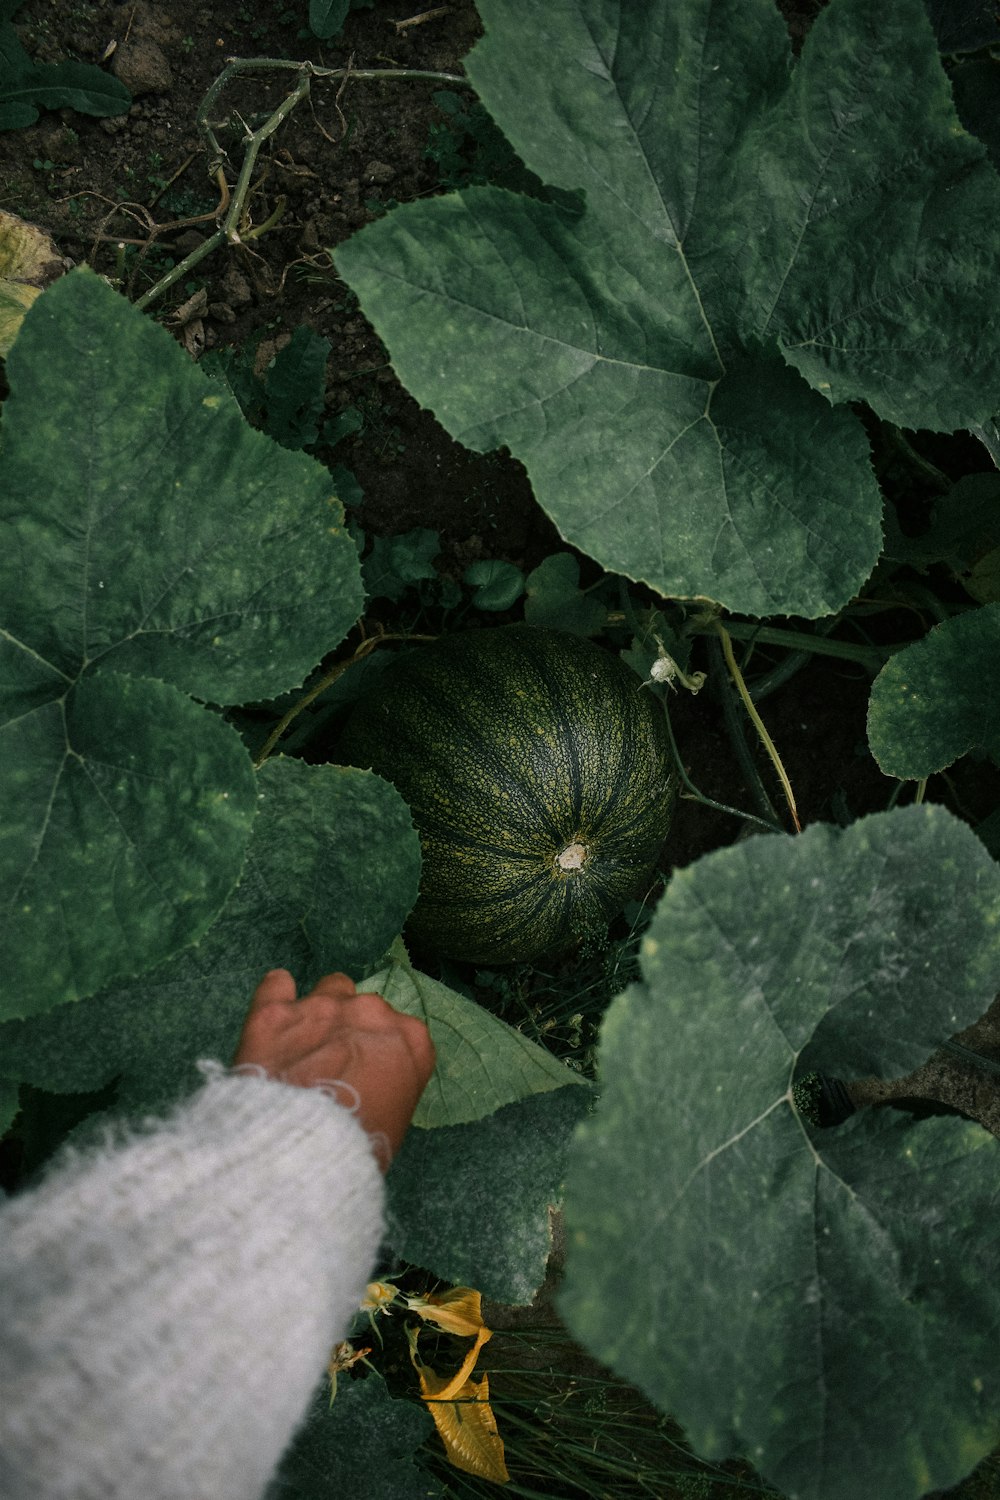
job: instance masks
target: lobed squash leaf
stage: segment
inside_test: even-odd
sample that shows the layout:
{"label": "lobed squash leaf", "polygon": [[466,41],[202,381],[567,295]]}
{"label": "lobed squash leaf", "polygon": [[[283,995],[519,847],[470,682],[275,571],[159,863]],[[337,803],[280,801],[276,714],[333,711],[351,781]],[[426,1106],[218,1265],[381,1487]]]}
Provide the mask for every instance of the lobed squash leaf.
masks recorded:
{"label": "lobed squash leaf", "polygon": [[26,1017],[88,994],[113,976],[134,974],[201,937],[224,902],[242,865],[255,805],[253,769],[237,733],[166,682],[108,672],[88,674],[75,683],[56,677],[25,649],[0,636],[0,655],[7,691],[0,718],[4,811],[0,856],[6,955],[0,989],[0,1017]]}
{"label": "lobed squash leaf", "polygon": [[59,280],[34,301],[10,354],[0,456],[0,732],[5,810],[0,856],[0,892],[11,960],[5,967],[0,1017],[30,1015],[146,969],[204,935],[239,875],[256,803],[250,761],[232,729],[184,695],[218,703],[276,694],[300,682],[321,653],[336,645],[359,614],[362,597],[356,553],[324,468],[246,428],[233,401],[199,373],[169,336],[91,273],[79,270]]}
{"label": "lobed squash leaf", "polygon": [[412,967],[401,940],[393,945],[388,964],[359,983],[359,988],[381,993],[396,1009],[419,1017],[428,1025],[437,1053],[437,1065],[413,1116],[413,1125],[426,1128],[460,1124],[483,1118],[510,1103],[533,1095],[586,1081],[546,1051],[472,1001]]}
{"label": "lobed squash leaf", "polygon": [[637,7],[571,0],[530,7],[480,0],[485,33],[466,61],[481,100],[530,169],[556,188],[582,194],[582,208],[485,186],[397,208],[338,248],[333,258],[387,345],[400,378],[458,440],[479,451],[506,446],[525,463],[537,497],[565,538],[609,568],[672,596],[707,596],[743,613],[819,616],[845,605],[880,554],[880,501],[861,424],[843,403],[864,400],[891,422],[939,429],[984,422],[1000,380],[1000,349],[981,330],[997,310],[1000,284],[1000,185],[981,144],[961,129],[922,0],[832,0],[816,20],[794,67],[783,22],[770,0],[655,0]]}
{"label": "lobed squash leaf", "polygon": [[977,1124],[949,1117],[913,1122],[890,1111],[858,1114],[837,1130],[815,1131],[794,1111],[792,1079],[812,1069],[841,1077],[908,1073],[942,1040],[983,1013],[1000,984],[1000,872],[969,829],[941,807],[921,806],[865,818],[844,831],[816,824],[798,838],[757,837],[709,855],[674,875],[644,940],[641,981],[611,1004],[600,1041],[601,1100],[573,1143],[566,1194],[568,1259],[562,1310],[575,1336],[681,1422],[698,1452],[717,1458],[737,1448],[784,1493],[806,1500],[906,1500],[954,1483],[994,1445],[1000,1420],[1000,1377],[994,1356],[1000,1324],[1000,1287],[991,1271],[1000,1171],[997,1142]]}
{"label": "lobed squash leaf", "polygon": [[552,1241],[550,1214],[560,1203],[570,1135],[592,1106],[593,1090],[564,1089],[529,1096],[473,1123],[409,1133],[388,1174],[387,1239],[394,1250],[407,1261],[423,1266],[448,1283],[474,1286],[493,1299],[508,1304],[529,1304],[544,1280]]}
{"label": "lobed squash leaf", "polygon": [[299,684],[321,653],[337,644],[359,615],[363,599],[355,551],[325,468],[305,455],[288,452],[245,424],[235,403],[199,372],[162,327],[145,318],[91,273],[79,270],[55,283],[33,306],[7,365],[11,389],[3,421],[3,513],[9,540],[0,558],[0,582],[12,635],[55,669],[73,677],[89,666],[159,677],[207,702],[234,703],[274,696]]}
{"label": "lobed squash leaf", "polygon": [[266,762],[258,774],[258,808],[243,878],[205,939],[134,982],[112,986],[85,1000],[31,1020],[0,1025],[0,1067],[6,1075],[55,1091],[82,1092],[121,1076],[117,1107],[139,1110],[169,1103],[197,1083],[196,1060],[209,1057],[227,1063],[233,1055],[253,989],[268,967],[289,967],[303,992],[324,973],[341,968],[358,976],[384,951],[414,902],[419,878],[419,843],[405,805],[392,786],[366,771],[279,759]]}
{"label": "lobed squash leaf", "polygon": [[996,666],[1000,653],[1000,605],[995,603],[951,617],[929,631],[925,637],[896,653],[883,667],[872,686],[868,715],[868,737],[872,753],[886,775],[917,780],[944,769],[970,750],[983,750],[1000,763],[1000,699],[995,689]]}

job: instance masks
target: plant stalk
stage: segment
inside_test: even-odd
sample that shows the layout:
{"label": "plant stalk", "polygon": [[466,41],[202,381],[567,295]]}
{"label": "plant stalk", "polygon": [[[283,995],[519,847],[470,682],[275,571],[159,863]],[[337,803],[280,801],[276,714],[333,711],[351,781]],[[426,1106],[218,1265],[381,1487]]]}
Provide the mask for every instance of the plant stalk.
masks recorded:
{"label": "plant stalk", "polygon": [[[208,89],[196,114],[196,126],[206,143],[209,154],[209,174],[222,180],[224,218],[212,235],[136,300],[135,306],[142,311],[222,244],[238,244],[247,239],[259,237],[281,216],[276,213],[257,229],[248,231],[243,214],[260,148],[309,92],[312,78],[332,78],[368,80],[383,79],[423,79],[471,88],[469,81],[461,76],[430,70],[395,68],[376,69],[324,68],[308,62],[270,58],[229,58],[226,66]],[[246,150],[231,198],[222,169],[228,157],[217,138],[208,117],[209,111],[226,85],[239,73],[260,69],[297,71],[299,77],[293,89],[263,124],[245,137]]]}
{"label": "plant stalk", "polygon": [[[873,673],[877,673],[889,657],[911,642],[903,642],[887,646],[862,646],[804,632],[739,621],[727,621],[726,629],[733,639],[788,648],[794,651],[803,651],[837,658],[863,666]],[[694,634],[714,634],[715,620],[701,624],[690,624],[687,628]]]}
{"label": "plant stalk", "polygon": [[754,824],[770,833],[782,833],[785,831],[776,823],[770,823],[757,816],[714,800],[699,790],[690,779],[683,764],[673,731],[666,696],[662,691],[659,695],[665,720],[674,762],[682,782],[694,800],[715,810]]}
{"label": "plant stalk", "polygon": [[715,620],[715,629],[721,641],[727,667],[741,697],[748,714],[756,728],[766,751],[774,766],[782,786],[796,832],[801,832],[801,825],[798,815],[793,791],[779,754],[754,704],[735,658],[729,633],[720,621]]}

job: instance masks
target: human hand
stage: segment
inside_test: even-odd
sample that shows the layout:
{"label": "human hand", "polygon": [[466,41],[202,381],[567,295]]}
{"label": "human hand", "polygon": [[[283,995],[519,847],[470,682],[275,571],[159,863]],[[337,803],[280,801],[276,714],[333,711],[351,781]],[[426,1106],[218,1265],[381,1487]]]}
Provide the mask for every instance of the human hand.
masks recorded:
{"label": "human hand", "polygon": [[424,1022],[394,1010],[379,994],[358,994],[354,983],[345,973],[326,974],[302,1000],[296,998],[296,983],[287,969],[269,970],[255,990],[234,1061],[235,1065],[253,1065],[285,1083],[306,1087],[339,1080],[353,1087],[360,1099],[357,1116],[368,1133],[385,1135],[391,1156],[397,1152],[421,1094],[433,1070],[436,1052]]}

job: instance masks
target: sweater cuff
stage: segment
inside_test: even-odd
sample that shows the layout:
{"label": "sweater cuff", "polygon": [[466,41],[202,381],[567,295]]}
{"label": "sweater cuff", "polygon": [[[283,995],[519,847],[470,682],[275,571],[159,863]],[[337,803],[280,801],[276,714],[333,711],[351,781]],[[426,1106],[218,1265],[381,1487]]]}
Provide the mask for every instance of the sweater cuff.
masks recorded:
{"label": "sweater cuff", "polygon": [[318,1089],[302,1089],[267,1078],[234,1075],[217,1065],[206,1068],[206,1084],[167,1117],[85,1153],[66,1152],[39,1186],[7,1202],[0,1211],[4,1249],[0,1275],[0,1491],[5,1497],[172,1500],[210,1494],[214,1500],[255,1500],[299,1422],[333,1344],[345,1336],[369,1280],[382,1231],[383,1181],[369,1140],[357,1119]]}

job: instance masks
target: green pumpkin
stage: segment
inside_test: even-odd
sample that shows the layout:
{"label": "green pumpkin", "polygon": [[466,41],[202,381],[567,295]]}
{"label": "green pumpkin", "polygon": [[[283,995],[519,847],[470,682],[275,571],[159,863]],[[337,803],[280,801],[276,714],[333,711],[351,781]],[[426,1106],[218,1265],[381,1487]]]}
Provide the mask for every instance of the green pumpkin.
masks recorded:
{"label": "green pumpkin", "polygon": [[578,637],[551,629],[516,625],[455,634],[404,655],[382,672],[372,693],[354,713],[340,745],[341,760],[374,770],[395,784],[411,809],[424,854],[420,894],[406,929],[414,944],[451,957],[485,963],[524,961],[566,949],[585,937],[599,938],[627,899],[647,887],[668,828],[675,786],[661,708],[618,657]]}

